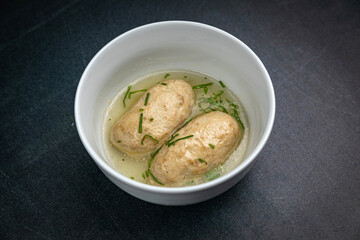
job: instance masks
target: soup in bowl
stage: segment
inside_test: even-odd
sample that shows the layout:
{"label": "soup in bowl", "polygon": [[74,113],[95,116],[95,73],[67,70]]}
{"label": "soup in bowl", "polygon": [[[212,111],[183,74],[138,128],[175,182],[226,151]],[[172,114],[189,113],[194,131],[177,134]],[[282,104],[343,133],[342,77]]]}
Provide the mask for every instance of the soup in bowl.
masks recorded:
{"label": "soup in bowl", "polygon": [[[187,205],[207,200],[220,194],[232,187],[250,170],[258,154],[266,143],[271,131],[275,114],[275,99],[271,80],[265,68],[257,56],[243,43],[233,36],[219,29],[201,23],[178,21],[169,21],[150,24],[134,29],[119,36],[105,46],[91,61],[83,73],[77,90],[75,102],[75,114],[76,124],[82,143],[102,172],[116,185],[133,196],[149,202],[166,205]],[[180,97],[179,106],[163,99],[156,99],[155,93],[171,98],[172,94]],[[182,90],[170,89],[175,83],[189,90],[181,96]],[[203,140],[203,129],[208,129],[206,133],[213,142]],[[221,144],[229,134],[235,135],[225,144]],[[205,146],[194,150],[193,146],[200,142]],[[188,109],[182,107],[182,103],[188,103]],[[152,109],[161,109],[154,113]],[[162,95],[161,91],[170,93]],[[170,116],[167,122],[163,119]],[[161,107],[154,105],[161,103]],[[154,136],[160,132],[165,133]]]}

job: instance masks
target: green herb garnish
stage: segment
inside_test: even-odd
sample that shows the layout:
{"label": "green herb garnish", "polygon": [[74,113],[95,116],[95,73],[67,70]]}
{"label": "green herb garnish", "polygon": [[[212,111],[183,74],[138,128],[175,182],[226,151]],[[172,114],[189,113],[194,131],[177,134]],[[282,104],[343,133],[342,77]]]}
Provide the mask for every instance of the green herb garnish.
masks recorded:
{"label": "green herb garnish", "polygon": [[119,143],[121,143],[121,140],[116,141]]}
{"label": "green herb garnish", "polygon": [[[215,100],[212,98],[206,98],[202,100],[198,105],[203,112],[207,113],[211,111],[217,111],[217,110],[221,111],[225,113],[228,113],[224,106],[219,102]],[[204,107],[204,104],[207,103],[208,103],[208,105],[205,109]]]}
{"label": "green herb garnish", "polygon": [[173,145],[175,145],[175,143],[181,140],[182,140],[193,137],[195,135],[190,135],[185,137],[184,137],[174,140],[171,142],[170,142],[167,144],[168,146],[169,147]]}
{"label": "green herb garnish", "polygon": [[147,93],[145,100],[145,101],[144,105],[147,106],[148,101],[150,93]]}
{"label": "green herb garnish", "polygon": [[209,86],[213,85],[213,83],[205,83],[207,84],[202,84],[191,87],[194,89],[199,89]]}
{"label": "green herb garnish", "polygon": [[216,168],[212,170],[206,174],[205,173],[205,177],[207,181],[211,181],[217,178],[221,175],[220,173],[220,169],[218,168]]}
{"label": "green herb garnish", "polygon": [[162,147],[158,148],[155,152],[151,153],[151,158],[153,158],[157,155],[161,148]]}
{"label": "green herb garnish", "polygon": [[122,159],[122,161],[125,161],[125,159]]}
{"label": "green herb garnish", "polygon": [[186,76],[182,77],[186,79],[188,77]]}
{"label": "green herb garnish", "polygon": [[215,102],[212,100],[209,101],[209,102],[214,105],[220,108],[224,113],[228,113],[224,106],[219,103]]}
{"label": "green herb garnish", "polygon": [[134,180],[134,177],[131,176],[130,179]]}
{"label": "green herb garnish", "polygon": [[203,90],[205,95],[206,93],[207,95],[208,90],[207,86],[206,88],[205,86]]}
{"label": "green herb garnish", "polygon": [[150,175],[153,179],[154,181],[161,185],[165,185],[162,183],[158,180],[157,179],[152,173],[150,169],[148,171]]}
{"label": "green herb garnish", "polygon": [[166,78],[171,74],[168,73],[163,77]]}
{"label": "green herb garnish", "polygon": [[143,117],[143,113],[140,114],[139,125],[138,132],[141,133],[142,133],[142,127]]}
{"label": "green herb garnish", "polygon": [[125,101],[130,91],[132,86],[130,85],[129,85],[124,97],[123,102],[123,106],[126,107]]}
{"label": "green herb garnish", "polygon": [[220,91],[219,93],[215,94],[216,95],[212,98],[215,100],[221,96],[224,92],[225,91]]}
{"label": "green herb garnish", "polygon": [[220,85],[224,88],[226,87],[224,83],[221,81],[219,81]]}
{"label": "green herb garnish", "polygon": [[190,181],[186,181],[186,184],[189,185],[195,182],[194,181],[193,179],[190,183]]}
{"label": "green herb garnish", "polygon": [[111,121],[111,117],[110,119],[107,120],[110,121]]}
{"label": "green herb garnish", "polygon": [[209,143],[210,148],[214,149],[216,147],[214,145],[210,144]]}
{"label": "green herb garnish", "polygon": [[168,85],[165,83],[161,83],[161,85]]}
{"label": "green herb garnish", "polygon": [[159,144],[159,141],[150,135],[147,134],[142,138],[141,143],[143,146],[143,142],[145,138],[145,137],[149,137],[153,140],[156,141],[157,144]]}
{"label": "green herb garnish", "polygon": [[[172,140],[174,140],[177,136],[179,136],[179,134],[175,134],[176,132],[174,132],[174,133],[171,137],[165,144],[169,146],[168,144],[170,143]],[[175,134],[175,135],[174,134]]]}
{"label": "green herb garnish", "polygon": [[208,90],[208,88],[206,87],[213,85],[213,83],[205,83],[207,84],[202,84],[191,87],[194,89],[200,89],[202,88],[204,92],[204,94],[207,94]]}
{"label": "green herb garnish", "polygon": [[143,172],[142,176],[144,180],[145,178],[145,174]]}
{"label": "green herb garnish", "polygon": [[145,92],[148,90],[146,89],[140,89],[142,90],[138,90],[130,92],[129,91],[128,99],[130,99],[132,94],[138,93],[141,92]]}
{"label": "green herb garnish", "polygon": [[151,122],[155,119],[152,118],[150,118],[150,122]]}
{"label": "green herb garnish", "polygon": [[148,168],[150,168],[152,160],[153,160],[158,153],[162,147],[159,147],[155,152],[151,153],[151,157],[148,161]]}
{"label": "green herb garnish", "polygon": [[245,130],[244,125],[240,118],[237,110],[239,107],[239,106],[233,103],[227,99],[225,100],[228,102],[229,106],[233,108],[233,113],[231,115],[239,124],[242,128],[244,131],[244,128]]}
{"label": "green herb garnish", "polygon": [[139,109],[140,112],[143,112],[145,110],[143,109]]}
{"label": "green herb garnish", "polygon": [[200,158],[197,159],[202,163],[205,163],[207,166],[207,162],[204,160]]}
{"label": "green herb garnish", "polygon": [[146,170],[145,173],[146,177],[150,176],[148,174],[148,170]]}
{"label": "green herb garnish", "polygon": [[219,175],[221,174],[216,174],[218,175],[215,175],[207,179],[209,181],[211,181],[221,176]]}

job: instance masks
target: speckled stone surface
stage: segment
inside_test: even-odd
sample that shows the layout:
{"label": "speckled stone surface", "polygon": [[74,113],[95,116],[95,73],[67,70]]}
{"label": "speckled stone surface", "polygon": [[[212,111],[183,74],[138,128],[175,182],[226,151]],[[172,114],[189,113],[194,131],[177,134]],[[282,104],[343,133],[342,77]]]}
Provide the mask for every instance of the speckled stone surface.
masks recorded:
{"label": "speckled stone surface", "polygon": [[[360,239],[360,69],[359,65],[360,45],[360,1],[182,1],[127,1],[41,1],[14,1],[0,2],[0,147],[1,158],[0,173],[0,239]],[[144,24],[163,20],[191,20],[205,23],[221,28],[242,40],[260,57],[270,74],[275,89],[277,106],[275,123],[270,139],[250,172],[241,182],[221,196],[203,203],[184,207],[167,207],[150,204],[134,198],[113,185],[98,169],[80,142],[74,123],[73,105],[77,85],[84,68],[99,49],[112,39],[130,29]]]}

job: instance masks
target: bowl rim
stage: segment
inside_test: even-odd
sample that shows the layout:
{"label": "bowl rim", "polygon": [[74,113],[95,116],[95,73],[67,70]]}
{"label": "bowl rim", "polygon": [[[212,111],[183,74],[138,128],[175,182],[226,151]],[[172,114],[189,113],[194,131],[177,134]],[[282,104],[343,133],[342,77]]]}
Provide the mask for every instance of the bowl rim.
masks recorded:
{"label": "bowl rim", "polygon": [[[190,21],[182,21],[176,20],[174,21],[163,21],[146,24],[132,29],[121,34],[109,42],[94,56],[85,69],[80,79],[76,92],[74,106],[75,122],[78,133],[82,143],[87,151],[98,166],[104,171],[109,174],[114,178],[119,180],[129,186],[145,191],[157,193],[176,194],[181,194],[202,191],[219,185],[228,181],[251,165],[263,148],[268,140],[273,127],[275,116],[275,110],[276,106],[274,89],[269,75],[265,67],[257,55],[243,42],[234,36],[218,28],[202,23]],[[105,162],[95,151],[91,146],[86,136],[83,128],[81,124],[82,120],[80,113],[80,99],[83,91],[87,76],[92,66],[99,57],[101,55],[118,41],[126,36],[147,28],[169,26],[169,25],[178,26],[188,26],[200,28],[213,31],[239,44],[249,55],[253,57],[265,77],[266,87],[268,93],[270,97],[269,101],[270,107],[269,112],[269,116],[267,120],[265,131],[259,142],[251,154],[245,159],[238,166],[228,173],[212,181],[192,186],[180,187],[163,187],[150,185],[133,180],[122,175]]]}

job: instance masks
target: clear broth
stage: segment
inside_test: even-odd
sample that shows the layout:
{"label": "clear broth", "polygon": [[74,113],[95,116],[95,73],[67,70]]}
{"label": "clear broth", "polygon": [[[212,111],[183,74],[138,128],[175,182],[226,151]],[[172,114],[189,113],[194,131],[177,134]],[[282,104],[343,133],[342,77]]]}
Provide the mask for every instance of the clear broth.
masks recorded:
{"label": "clear broth", "polygon": [[[194,118],[204,113],[200,108],[207,108],[200,102],[205,98],[212,97],[221,91],[224,91],[220,98],[227,99],[239,106],[238,111],[239,116],[244,126],[244,135],[239,145],[226,161],[216,169],[216,174],[224,175],[238,166],[242,162],[248,144],[249,132],[249,126],[245,110],[239,100],[227,87],[223,88],[217,80],[209,76],[195,72],[189,71],[174,70],[172,71],[163,71],[150,74],[141,77],[130,83],[133,91],[141,89],[149,89],[159,82],[172,79],[181,79],[193,86],[209,83],[213,83],[213,85],[209,86],[206,95],[203,88],[198,89],[194,89],[196,97],[196,102],[189,118]],[[112,146],[109,139],[112,125],[119,120],[122,115],[133,106],[144,93],[143,92],[132,95],[131,99],[126,101],[126,109],[123,105],[123,100],[127,87],[118,92],[109,105],[106,110],[103,126],[103,141],[105,153],[112,167],[121,174],[142,183],[147,183],[147,178],[143,179],[143,174],[147,169],[148,159],[136,160],[129,157]],[[196,185],[208,181],[207,177],[203,176],[187,182],[186,185]],[[225,108],[230,112],[232,111],[226,103]]]}

